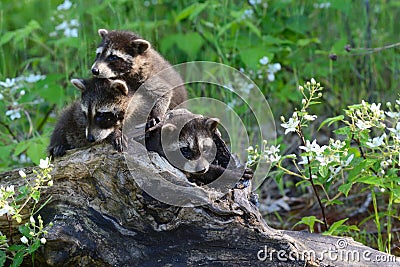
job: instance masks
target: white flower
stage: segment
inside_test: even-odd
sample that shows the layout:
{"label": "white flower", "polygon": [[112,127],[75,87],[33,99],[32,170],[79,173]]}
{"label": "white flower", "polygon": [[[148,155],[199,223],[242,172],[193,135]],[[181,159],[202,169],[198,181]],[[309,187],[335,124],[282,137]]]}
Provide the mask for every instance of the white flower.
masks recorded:
{"label": "white flower", "polygon": [[48,186],[53,186],[53,180],[49,180],[51,181],[48,181]]}
{"label": "white flower", "polygon": [[46,159],[42,160],[44,159],[40,159],[40,163],[39,166],[41,169],[45,169],[49,168],[50,164],[50,160],[47,156]]}
{"label": "white flower", "polygon": [[22,169],[21,171],[20,169],[19,174],[22,178],[26,178],[27,175],[26,174]]}
{"label": "white flower", "polygon": [[365,143],[367,144],[365,145],[367,145],[371,148],[375,148],[381,146],[383,143],[384,139],[386,136],[385,132],[382,136],[373,138],[374,139],[369,139],[369,141]]}
{"label": "white flower", "polygon": [[385,169],[390,165],[388,161],[382,161],[380,164],[381,168]]}
{"label": "white flower", "polygon": [[310,80],[312,85],[315,85],[316,83],[315,79],[314,78],[310,78],[312,79]]}
{"label": "white flower", "polygon": [[269,154],[267,155],[275,154],[280,152],[280,145],[276,146],[276,147],[272,145],[273,146],[270,146],[268,150],[265,151],[265,153]]}
{"label": "white flower", "polygon": [[20,239],[23,244],[27,244],[28,243],[28,239],[24,236],[20,238]]}
{"label": "white flower", "polygon": [[395,138],[396,138],[400,140],[400,122],[397,122],[396,127],[394,128],[388,128],[388,130],[392,132],[393,134],[394,132]]}
{"label": "white flower", "polygon": [[317,143],[315,138],[311,144],[309,140],[306,140],[306,142],[305,146],[299,146],[299,148],[304,150],[306,152],[311,152],[309,151],[316,153],[316,155],[322,155],[325,150],[327,147],[328,146],[324,145],[322,147],[318,144]]}
{"label": "white flower", "polygon": [[45,244],[47,240],[45,239],[47,238],[42,237],[40,240],[41,243],[44,244]]}
{"label": "white flower", "polygon": [[35,223],[35,221],[33,217],[31,215],[30,218],[30,222],[33,226]]}
{"label": "white flower", "polygon": [[12,87],[16,84],[16,80],[15,78],[9,79],[11,78],[5,78],[7,79],[3,82],[0,81],[0,86],[8,88]]}
{"label": "white flower", "polygon": [[25,77],[24,78],[25,81],[29,83],[34,83],[40,80],[42,80],[46,78],[46,76],[44,75],[40,75],[30,74],[29,76]]}
{"label": "white flower", "polygon": [[269,160],[273,163],[278,162],[280,160],[281,156],[276,154],[272,154],[274,155],[270,155]]}
{"label": "white flower", "polygon": [[12,110],[7,110],[5,114],[5,115],[10,117],[11,120],[17,119],[21,118],[21,113],[20,115],[19,109],[10,109]]}
{"label": "white flower", "polygon": [[254,12],[253,9],[246,9],[244,12],[243,16],[242,14],[242,19],[250,18],[252,17]]}
{"label": "white flower", "polygon": [[260,4],[261,2],[261,0],[249,0],[249,4],[253,6],[257,5],[255,4]]}
{"label": "white flower", "polygon": [[353,159],[354,158],[354,154],[351,154],[343,165],[345,166],[349,166],[349,165]]}
{"label": "white flower", "polygon": [[64,30],[64,36],[69,37],[78,37],[78,29],[74,28],[68,28]]}
{"label": "white flower", "polygon": [[309,121],[313,121],[318,117],[316,115],[312,115],[306,114],[305,116],[304,114],[304,119],[308,120]]}
{"label": "white flower", "polygon": [[8,202],[7,204],[6,202],[3,207],[3,208],[0,209],[0,216],[4,216],[2,215],[7,214],[11,215],[15,214],[15,209],[13,207],[9,206]]}
{"label": "white flower", "polygon": [[71,8],[72,7],[72,3],[68,0],[65,0],[64,3],[63,3],[58,6],[57,5],[57,10],[67,10]]}
{"label": "white flower", "polygon": [[298,162],[299,165],[302,165],[309,164],[308,157],[304,156],[301,156],[302,160],[303,161]]}
{"label": "white flower", "polygon": [[268,65],[268,72],[274,73],[280,70],[281,70],[281,64],[279,63],[276,63]]}
{"label": "white flower", "polygon": [[331,138],[330,137],[329,143],[332,148],[336,150],[338,150],[342,148],[344,145],[345,147],[345,142],[341,142],[340,140],[335,140]]}
{"label": "white flower", "polygon": [[360,120],[359,120],[355,123],[356,125],[360,130],[364,130],[372,127],[373,126],[369,123],[371,122],[366,121],[368,122],[364,122]]}
{"label": "white flower", "polygon": [[325,166],[329,164],[329,163],[333,161],[328,157],[323,156],[325,155],[318,155],[320,156],[316,156],[316,160],[319,161],[321,166]]}
{"label": "white flower", "polygon": [[267,77],[268,80],[272,82],[275,80],[275,76],[274,73],[270,72],[268,72]]}
{"label": "white flower", "polygon": [[9,185],[11,186],[7,186],[5,190],[7,192],[14,192],[14,185]]}
{"label": "white flower", "polygon": [[400,118],[400,112],[394,112],[388,111],[386,112],[385,112],[387,116],[390,116],[388,117],[396,119]]}
{"label": "white flower", "polygon": [[373,102],[370,106],[370,110],[374,113],[380,113],[380,109],[381,103],[378,103],[378,105],[374,103]]}
{"label": "white flower", "polygon": [[267,65],[269,61],[269,58],[267,56],[263,56],[265,57],[262,57],[259,61],[261,65]]}
{"label": "white flower", "polygon": [[299,125],[299,121],[297,117],[295,118],[291,117],[287,123],[282,123],[281,126],[286,129],[285,131],[285,135],[290,132],[294,132],[296,131],[296,127]]}

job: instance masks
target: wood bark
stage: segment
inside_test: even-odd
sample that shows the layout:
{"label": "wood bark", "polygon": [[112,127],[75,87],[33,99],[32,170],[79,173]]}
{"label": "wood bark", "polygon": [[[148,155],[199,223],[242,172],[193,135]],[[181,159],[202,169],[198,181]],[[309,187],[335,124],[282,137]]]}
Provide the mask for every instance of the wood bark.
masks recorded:
{"label": "wood bark", "polygon": [[[52,174],[54,185],[43,190],[41,199],[45,200],[51,196],[51,201],[39,212],[46,223],[53,222],[53,226],[48,228],[47,243],[38,250],[35,256],[35,266],[234,266],[383,266],[399,266],[400,259],[372,249],[350,239],[299,232],[272,229],[266,224],[258,210],[249,200],[249,190],[233,189],[223,192],[205,186],[199,189],[195,184],[189,183],[184,175],[155,153],[140,152],[129,155],[130,151],[122,153],[115,152],[110,145],[102,144],[79,150],[73,150],[63,157],[54,161]],[[154,177],[165,179],[174,184],[196,189],[197,195],[193,197],[193,203],[186,202],[179,206],[169,205],[157,200],[143,190],[143,184],[148,180],[153,187],[158,185]],[[1,185],[20,185],[25,182],[18,176],[18,169],[0,175]],[[0,231],[6,232],[8,227],[5,218],[0,218]],[[29,179],[35,179],[31,168],[25,168]],[[160,189],[160,196],[167,197],[172,191]],[[196,203],[203,203],[199,207]]]}

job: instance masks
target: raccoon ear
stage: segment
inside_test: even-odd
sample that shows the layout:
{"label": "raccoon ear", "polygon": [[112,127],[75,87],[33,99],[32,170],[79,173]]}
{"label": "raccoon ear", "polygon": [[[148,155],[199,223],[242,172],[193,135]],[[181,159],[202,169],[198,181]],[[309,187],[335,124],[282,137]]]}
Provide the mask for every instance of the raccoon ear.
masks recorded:
{"label": "raccoon ear", "polygon": [[99,36],[104,39],[107,34],[108,36],[108,31],[105,29],[99,29],[98,32]]}
{"label": "raccoon ear", "polygon": [[151,46],[150,42],[147,41],[143,39],[137,39],[133,41],[133,45],[138,49],[139,54],[143,54],[145,52],[149,49],[151,48]]}
{"label": "raccoon ear", "polygon": [[82,91],[82,92],[86,90],[86,88],[85,83],[83,79],[71,79],[71,81],[70,81],[74,87],[75,87],[81,91]]}
{"label": "raccoon ear", "polygon": [[121,80],[114,80],[113,82],[112,80],[111,87],[112,89],[116,89],[120,91],[122,94],[127,95],[128,95],[129,90],[125,82]]}
{"label": "raccoon ear", "polygon": [[221,121],[217,118],[208,118],[205,120],[205,124],[210,131],[213,132],[215,131],[217,127],[220,122]]}

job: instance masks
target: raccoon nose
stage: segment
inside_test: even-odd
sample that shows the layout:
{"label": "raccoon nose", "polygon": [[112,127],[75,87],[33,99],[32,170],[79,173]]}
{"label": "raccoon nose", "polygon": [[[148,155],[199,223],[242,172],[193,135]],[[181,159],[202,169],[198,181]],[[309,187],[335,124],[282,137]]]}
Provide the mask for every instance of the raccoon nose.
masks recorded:
{"label": "raccoon nose", "polygon": [[90,142],[95,142],[95,138],[92,134],[88,134],[87,136],[87,140]]}
{"label": "raccoon nose", "polygon": [[92,68],[91,70],[93,75],[99,75],[99,73],[100,73],[98,68]]}

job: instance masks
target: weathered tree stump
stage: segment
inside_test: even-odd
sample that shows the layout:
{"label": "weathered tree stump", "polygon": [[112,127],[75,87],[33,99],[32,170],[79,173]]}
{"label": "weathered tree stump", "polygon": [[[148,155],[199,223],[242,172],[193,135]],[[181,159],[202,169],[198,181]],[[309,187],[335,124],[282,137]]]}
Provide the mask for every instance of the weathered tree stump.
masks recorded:
{"label": "weathered tree stump", "polygon": [[[54,168],[52,173],[54,185],[45,189],[42,195],[42,200],[52,196],[51,201],[39,212],[46,223],[53,221],[53,226],[48,228],[47,243],[38,250],[35,258],[36,266],[227,266],[383,266],[378,260],[391,259],[393,262],[384,262],[384,266],[399,266],[400,259],[372,249],[354,241],[350,238],[340,238],[299,232],[276,230],[268,227],[257,209],[248,199],[248,190],[233,189],[223,193],[207,187],[199,188],[187,181],[184,175],[155,153],[138,153],[129,156],[128,166],[123,153],[115,152],[110,145],[98,145],[81,150],[73,150],[63,157],[53,162]],[[137,185],[148,180],[153,182],[153,186],[158,186],[154,179],[156,175],[177,184],[195,188],[199,193],[193,200],[208,202],[200,206],[182,203],[184,207],[174,206],[163,203],[150,196]],[[0,174],[1,185],[12,184],[16,185],[24,183],[18,174],[18,170]],[[34,177],[30,168],[24,170],[30,179]],[[0,229],[5,226],[3,217]]]}

